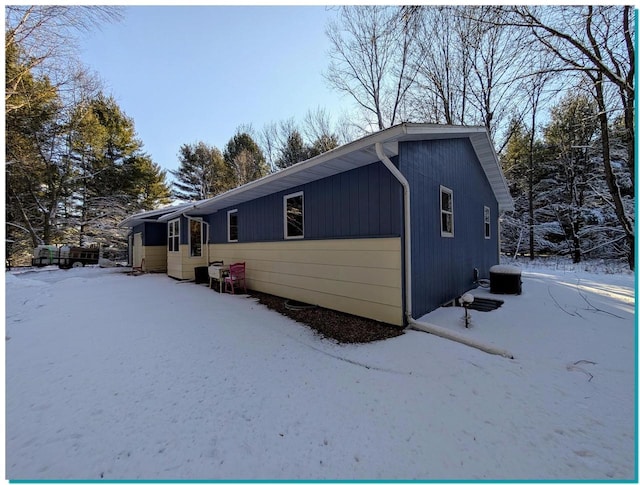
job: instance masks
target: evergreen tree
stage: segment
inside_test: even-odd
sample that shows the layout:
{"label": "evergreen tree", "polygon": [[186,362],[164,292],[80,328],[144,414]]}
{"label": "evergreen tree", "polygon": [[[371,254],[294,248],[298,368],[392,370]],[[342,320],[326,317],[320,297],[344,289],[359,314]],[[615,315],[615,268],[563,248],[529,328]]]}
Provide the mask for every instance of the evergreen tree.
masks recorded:
{"label": "evergreen tree", "polygon": [[226,169],[223,157],[218,148],[210,146],[201,141],[193,145],[185,144],[180,147],[179,160],[179,169],[170,172],[176,179],[173,183],[173,195],[180,200],[200,200],[212,197],[228,189]]}
{"label": "evergreen tree", "polygon": [[142,144],[136,136],[132,120],[124,114],[114,100],[101,94],[95,95],[94,81],[81,70],[61,70],[59,64],[65,58],[61,55],[67,44],[69,29],[84,28],[99,18],[108,19],[113,12],[110,8],[81,11],[74,7],[8,7],[5,40],[5,74],[6,214],[7,237],[15,242],[12,246],[12,258],[17,251],[19,261],[38,244],[72,244],[77,236],[79,243],[127,244],[124,232],[116,227],[124,216],[142,209],[150,209],[170,200],[165,174],[142,150]]}
{"label": "evergreen tree", "polygon": [[335,148],[339,146],[338,137],[333,134],[329,135],[322,135],[314,141],[308,149],[308,158],[312,158]]}
{"label": "evergreen tree", "polygon": [[582,258],[582,249],[588,236],[585,226],[602,222],[590,209],[593,193],[591,188],[603,175],[587,152],[595,138],[598,129],[595,104],[584,96],[568,95],[551,112],[551,123],[546,127],[544,135],[553,176],[544,181],[548,204],[544,205],[544,210],[549,218],[554,218],[561,225],[567,248],[571,252],[574,263],[579,263]]}
{"label": "evergreen tree", "polygon": [[[515,208],[514,212],[503,215],[501,225],[502,231],[501,235],[502,247],[505,252],[516,255],[523,252],[526,242],[526,236],[532,227],[534,234],[534,251],[542,251],[549,246],[549,238],[554,239],[559,232],[557,227],[539,225],[537,209],[540,205],[539,196],[539,182],[545,175],[544,154],[544,147],[538,140],[533,143],[533,153],[531,153],[531,130],[520,121],[512,120],[510,128],[510,136],[501,159],[502,166],[509,185]],[[533,218],[529,215],[529,202],[532,196]]]}
{"label": "evergreen tree", "polygon": [[128,190],[135,199],[135,205],[141,210],[151,210],[170,203],[171,201],[171,193],[166,178],[166,172],[146,154],[132,158],[128,168],[130,173],[127,176],[127,180],[131,181],[132,183]]}
{"label": "evergreen tree", "polygon": [[166,184],[165,175],[142,150],[142,142],[137,138],[133,121],[122,111],[113,98],[101,94],[78,106],[74,113],[70,138],[71,157],[76,171],[76,184],[72,191],[76,209],[75,214],[79,228],[79,241],[81,245],[87,242],[112,244],[111,238],[122,239],[121,235],[111,230],[117,226],[117,222],[129,214],[144,208],[153,208],[169,200],[169,190]]}
{"label": "evergreen tree", "polygon": [[253,180],[259,179],[268,173],[268,169],[264,155],[257,144],[249,134],[244,132],[239,132],[230,139],[225,148],[223,156],[227,171],[228,177],[226,181],[230,187],[235,187],[243,185]]}
{"label": "evergreen tree", "polygon": [[57,236],[56,218],[62,191],[70,175],[70,168],[64,156],[64,124],[61,118],[62,104],[56,90],[45,76],[36,77],[22,63],[18,45],[12,44],[7,50],[5,60],[7,92],[11,92],[11,103],[6,105],[6,127],[5,132],[6,154],[6,210],[8,226],[8,237],[14,240],[22,240],[27,233],[32,245],[54,242]]}
{"label": "evergreen tree", "polygon": [[296,129],[289,134],[285,145],[282,149],[281,154],[276,163],[276,164],[279,169],[283,169],[291,166],[309,158],[309,150],[305,145],[301,135]]}

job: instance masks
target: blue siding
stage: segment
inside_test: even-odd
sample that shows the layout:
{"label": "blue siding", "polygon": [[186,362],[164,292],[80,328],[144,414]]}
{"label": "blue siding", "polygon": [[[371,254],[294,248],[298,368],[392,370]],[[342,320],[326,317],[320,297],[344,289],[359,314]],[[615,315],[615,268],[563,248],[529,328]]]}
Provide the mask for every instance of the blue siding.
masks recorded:
{"label": "blue siding", "polygon": [[180,224],[179,222],[180,228],[179,241],[180,245],[187,245],[188,243],[189,222],[187,218],[183,216],[180,216]]}
{"label": "blue siding", "polygon": [[134,233],[142,233],[142,242],[143,246],[167,246],[167,223],[149,222],[144,222],[135,226],[132,231]]}
{"label": "blue siding", "polygon": [[[467,291],[473,287],[473,269],[478,268],[481,277],[487,277],[490,266],[498,263],[498,210],[497,201],[468,139],[401,142],[399,152],[399,168],[409,182],[411,190],[412,288],[413,317],[417,318]],[[453,191],[454,218],[454,238],[442,237],[440,233],[440,184]],[[491,239],[484,239],[484,205],[491,208]]]}
{"label": "blue siding", "polygon": [[211,243],[227,243],[227,210],[238,209],[238,242],[260,242],[284,240],[283,196],[300,191],[304,192],[304,239],[364,238],[401,235],[402,213],[402,195],[401,186],[381,163],[376,163],[286,190],[235,206],[228,207],[208,216],[211,232]]}

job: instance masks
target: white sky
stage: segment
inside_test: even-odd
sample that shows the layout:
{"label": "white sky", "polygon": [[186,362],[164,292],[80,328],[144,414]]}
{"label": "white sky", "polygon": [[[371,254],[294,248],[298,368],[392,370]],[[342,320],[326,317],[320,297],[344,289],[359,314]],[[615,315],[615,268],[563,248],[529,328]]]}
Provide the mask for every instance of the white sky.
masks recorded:
{"label": "white sky", "polygon": [[329,44],[324,31],[328,21],[337,10],[320,6],[250,7],[196,6],[187,7],[141,6],[125,8],[123,20],[91,32],[80,39],[81,57],[86,66],[97,73],[125,113],[132,118],[147,153],[165,169],[175,169],[178,165],[178,150],[182,144],[203,141],[223,149],[239,125],[251,123],[256,130],[261,130],[265,124],[293,117],[301,123],[307,110],[323,107],[336,121],[352,102],[330,88],[321,74],[327,69]]}

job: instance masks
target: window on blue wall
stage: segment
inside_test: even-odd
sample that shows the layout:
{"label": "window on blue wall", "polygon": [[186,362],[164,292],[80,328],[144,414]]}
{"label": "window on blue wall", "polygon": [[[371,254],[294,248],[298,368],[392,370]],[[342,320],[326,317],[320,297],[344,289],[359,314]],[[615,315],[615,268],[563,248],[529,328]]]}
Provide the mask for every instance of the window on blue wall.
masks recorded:
{"label": "window on blue wall", "polygon": [[289,239],[304,238],[304,205],[303,192],[298,192],[284,197],[284,235],[285,239]]}
{"label": "window on blue wall", "polygon": [[484,206],[484,235],[485,239],[490,239],[491,235],[490,224],[490,208],[486,206]]}
{"label": "window on blue wall", "polygon": [[453,237],[454,233],[454,223],[453,200],[453,191],[446,187],[440,185],[440,200],[441,222],[441,237]]}
{"label": "window on blue wall", "polygon": [[228,242],[238,242],[238,218],[237,209],[227,211],[227,219],[228,225],[227,223],[228,235]]}
{"label": "window on blue wall", "polygon": [[179,218],[168,222],[168,252],[178,252],[179,250],[180,227],[179,222]]}
{"label": "window on blue wall", "polygon": [[189,220],[189,239],[190,257],[202,257],[202,237],[203,233],[202,228],[202,222],[190,219]]}

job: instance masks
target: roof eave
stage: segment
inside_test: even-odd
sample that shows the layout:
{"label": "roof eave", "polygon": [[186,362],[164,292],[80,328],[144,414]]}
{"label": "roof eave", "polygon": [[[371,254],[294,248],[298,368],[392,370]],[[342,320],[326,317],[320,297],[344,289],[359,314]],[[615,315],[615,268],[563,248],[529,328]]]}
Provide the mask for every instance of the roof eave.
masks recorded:
{"label": "roof eave", "polygon": [[[164,222],[160,219],[166,214],[172,214],[185,208],[186,204],[185,203],[174,206],[170,206],[148,211],[141,211],[126,218],[118,224],[118,227],[133,227],[144,222]],[[155,218],[158,214],[160,217]]]}
{"label": "roof eave", "polygon": [[[486,128],[482,127],[404,123],[369,135],[287,168],[205,200],[200,201],[178,211],[158,217],[158,221],[167,221],[181,215],[200,216],[272,193],[315,180],[315,175],[308,175],[317,167],[316,172],[324,172],[326,175],[317,175],[318,179],[352,169],[376,161],[374,147],[376,143],[391,144],[413,139],[446,137],[451,138],[469,138],[488,178],[501,210],[513,210],[513,203],[494,148]],[[360,158],[358,165],[350,166],[350,158]],[[333,161],[335,167],[329,167]],[[248,192],[249,197],[242,195]],[[307,177],[301,176],[307,172]]]}
{"label": "roof eave", "polygon": [[244,192],[249,191],[266,184],[272,183],[283,178],[290,177],[332,160],[336,160],[358,151],[366,149],[375,145],[375,143],[380,141],[384,142],[405,132],[406,128],[403,124],[364,137],[326,152],[304,161],[298,163],[292,166],[258,179],[214,197],[202,201],[196,204],[193,209],[197,211],[198,214],[210,207],[232,195],[238,195]]}

